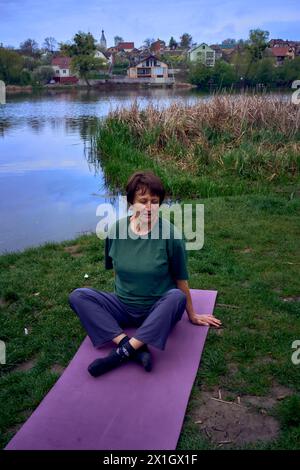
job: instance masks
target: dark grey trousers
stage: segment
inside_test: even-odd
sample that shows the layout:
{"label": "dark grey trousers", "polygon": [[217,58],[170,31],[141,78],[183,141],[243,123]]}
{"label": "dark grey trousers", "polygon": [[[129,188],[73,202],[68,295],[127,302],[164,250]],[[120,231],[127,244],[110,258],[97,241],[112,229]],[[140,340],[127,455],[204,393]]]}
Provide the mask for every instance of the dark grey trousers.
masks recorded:
{"label": "dark grey trousers", "polygon": [[90,288],[76,288],[69,296],[69,303],[71,307],[78,316],[82,325],[87,332],[94,346],[98,347],[124,332],[123,328],[128,326],[137,327],[134,337],[142,342],[153,346],[161,350],[165,349],[166,342],[169,334],[174,325],[180,320],[185,310],[186,304],[186,295],[179,289],[174,288],[169,290],[150,307],[146,307],[140,308],[129,306],[120,300],[116,294],[97,290]]}

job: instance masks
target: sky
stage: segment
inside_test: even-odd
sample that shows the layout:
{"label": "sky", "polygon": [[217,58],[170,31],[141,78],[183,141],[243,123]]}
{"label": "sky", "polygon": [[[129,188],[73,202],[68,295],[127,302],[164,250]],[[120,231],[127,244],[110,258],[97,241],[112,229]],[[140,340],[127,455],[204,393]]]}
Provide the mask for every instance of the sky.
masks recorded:
{"label": "sky", "polygon": [[218,43],[227,38],[246,39],[250,29],[260,28],[270,32],[270,38],[278,38],[294,40],[300,40],[300,15],[299,0],[253,0],[249,1],[235,0],[159,0],[138,1],[134,0],[89,0],[84,2],[76,0],[52,0],[47,2],[35,0],[0,0],[0,42],[5,46],[18,47],[21,42],[28,38],[35,39],[41,47],[45,37],[52,36],[59,42],[71,40],[78,31],[91,32],[99,42],[102,28],[107,40],[108,47],[113,45],[115,35],[121,36],[125,41],[133,41],[136,47],[140,47],[146,38],[160,38],[168,42],[172,35],[177,41],[185,31],[192,35],[194,43],[205,42],[209,44]]}

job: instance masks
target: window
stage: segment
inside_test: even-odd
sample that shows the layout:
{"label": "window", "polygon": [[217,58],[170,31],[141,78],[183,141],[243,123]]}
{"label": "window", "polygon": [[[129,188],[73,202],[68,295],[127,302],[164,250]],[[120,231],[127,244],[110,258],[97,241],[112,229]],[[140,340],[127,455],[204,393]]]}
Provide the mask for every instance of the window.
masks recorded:
{"label": "window", "polygon": [[151,69],[149,68],[137,68],[137,76],[142,76],[151,75]]}
{"label": "window", "polygon": [[156,65],[156,63],[154,59],[151,59],[146,61],[146,65],[147,67],[151,67]]}
{"label": "window", "polygon": [[154,73],[158,76],[163,76],[164,72],[163,68],[161,67],[157,67],[154,69]]}
{"label": "window", "polygon": [[63,73],[64,74],[66,74],[66,70],[64,68]]}
{"label": "window", "polygon": [[60,74],[58,73],[61,71],[57,70],[55,72],[56,74]]}

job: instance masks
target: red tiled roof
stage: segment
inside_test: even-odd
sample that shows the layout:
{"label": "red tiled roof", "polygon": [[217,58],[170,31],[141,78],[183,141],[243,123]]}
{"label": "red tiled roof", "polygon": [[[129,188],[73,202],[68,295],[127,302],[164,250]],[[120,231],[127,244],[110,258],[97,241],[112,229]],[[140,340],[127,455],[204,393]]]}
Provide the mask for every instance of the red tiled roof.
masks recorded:
{"label": "red tiled roof", "polygon": [[117,46],[118,50],[125,49],[133,49],[134,47],[134,42],[119,42]]}
{"label": "red tiled roof", "polygon": [[272,53],[275,57],[286,56],[288,55],[290,47],[273,47],[272,49]]}
{"label": "red tiled roof", "polygon": [[66,69],[70,68],[71,60],[71,58],[69,57],[55,57],[57,58],[53,58],[51,64],[53,66],[58,66],[59,68]]}

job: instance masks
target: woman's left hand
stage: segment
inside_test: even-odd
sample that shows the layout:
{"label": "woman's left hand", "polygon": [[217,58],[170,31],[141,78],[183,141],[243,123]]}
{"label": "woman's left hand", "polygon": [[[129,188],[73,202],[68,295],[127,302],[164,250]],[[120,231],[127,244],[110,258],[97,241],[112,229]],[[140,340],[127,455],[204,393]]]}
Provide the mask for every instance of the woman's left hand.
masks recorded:
{"label": "woman's left hand", "polygon": [[222,324],[220,320],[210,315],[201,315],[194,313],[189,319],[193,324],[205,326],[213,326],[219,329]]}

